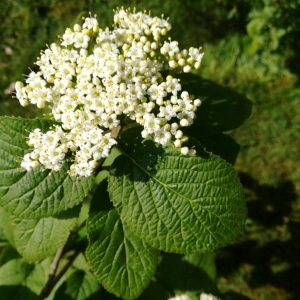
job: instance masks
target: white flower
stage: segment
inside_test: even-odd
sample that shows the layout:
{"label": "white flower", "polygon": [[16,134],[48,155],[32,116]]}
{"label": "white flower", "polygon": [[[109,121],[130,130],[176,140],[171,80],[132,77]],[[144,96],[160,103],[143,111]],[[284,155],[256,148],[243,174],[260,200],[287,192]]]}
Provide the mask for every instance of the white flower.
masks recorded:
{"label": "white flower", "polygon": [[98,26],[98,22],[96,18],[87,18],[89,17],[85,18],[83,26],[82,26],[83,28],[92,29]]}
{"label": "white flower", "polygon": [[164,128],[162,128],[159,130],[154,132],[154,141],[164,146],[166,145],[171,138],[171,134],[168,130],[167,132]]}
{"label": "white flower", "polygon": [[86,48],[88,47],[88,43],[90,39],[91,38],[87,35],[83,33],[79,32],[75,32],[74,35],[74,47],[77,48]]}
{"label": "white flower", "polygon": [[63,42],[60,44],[64,46],[72,45],[74,42],[74,34],[71,29],[67,28],[65,32],[63,36],[62,35]]}

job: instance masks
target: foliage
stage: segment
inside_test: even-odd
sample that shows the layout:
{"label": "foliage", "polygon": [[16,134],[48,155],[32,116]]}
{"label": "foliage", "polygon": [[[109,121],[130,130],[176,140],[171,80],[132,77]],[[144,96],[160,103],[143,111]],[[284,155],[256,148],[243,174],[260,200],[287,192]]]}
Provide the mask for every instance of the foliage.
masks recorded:
{"label": "foliage", "polygon": [[[118,212],[110,205],[104,182],[100,183],[99,187],[94,196],[87,224],[87,231],[90,245],[87,251],[87,257],[96,276],[107,289],[125,298],[135,298],[143,289],[152,277],[157,265],[158,254],[154,247],[166,251],[185,253],[194,252],[215,248],[225,244],[243,223],[244,216],[241,190],[229,165],[214,155],[199,149],[199,156],[193,159],[181,157],[172,148],[162,151],[149,141],[143,142],[137,138],[140,129],[135,127],[121,135],[119,145],[123,155],[118,157],[113,164],[109,178],[108,192]],[[5,157],[5,164],[2,163],[1,204],[9,214],[2,211],[12,231],[7,237],[12,236],[14,245],[24,258],[31,261],[39,260],[52,254],[66,241],[70,229],[74,227],[79,213],[78,201],[86,196],[92,182],[92,177],[83,178],[79,181],[66,175],[66,168],[51,174],[47,171],[43,172],[39,169],[27,172],[19,168],[18,158],[28,150],[23,136],[27,131],[38,126],[47,128],[49,121],[40,119],[30,120],[6,117],[1,119],[1,157]],[[133,281],[123,282],[122,276],[119,280],[115,279],[117,273],[128,268],[128,278],[132,277]],[[143,270],[145,278],[138,282],[134,280],[136,271],[141,276],[140,264],[148,267]],[[205,210],[200,209],[206,197],[210,199]],[[220,201],[231,202],[224,206],[225,210],[218,208]],[[214,226],[206,229],[203,225],[206,219]],[[196,194],[189,191],[194,183],[198,186]],[[186,178],[183,185],[179,183],[176,178]],[[173,178],[170,182],[170,173],[166,169],[173,169]],[[210,187],[205,185],[206,181],[216,182]],[[189,198],[192,204],[195,200],[195,208],[185,201]],[[115,255],[124,247],[124,255]],[[161,208],[161,213],[157,205],[161,202],[165,203]],[[190,171],[179,166],[190,165]],[[138,194],[133,198],[129,195],[134,191]],[[223,180],[223,172],[229,173]],[[196,202],[203,198],[201,206]],[[152,244],[153,248],[147,245],[144,241]],[[152,213],[154,209],[158,211],[157,215]],[[155,228],[160,223],[166,225]],[[175,214],[176,218],[167,219]],[[155,229],[152,233],[147,228]],[[150,190],[157,192],[151,195]],[[218,218],[223,220],[219,225]],[[191,222],[195,225],[190,229]],[[118,290],[124,286],[125,290]],[[217,218],[214,222],[213,215]],[[180,237],[181,233],[187,232]],[[112,276],[114,280],[108,279]],[[195,226],[199,222],[199,227]]]}
{"label": "foliage", "polygon": [[[16,82],[16,96],[24,107],[31,103],[43,109],[47,101],[52,109],[50,116],[33,119],[6,117],[0,119],[0,149],[1,165],[0,200],[4,240],[22,256],[4,257],[0,273],[0,289],[5,298],[20,297],[20,293],[27,293],[27,299],[44,299],[50,295],[56,299],[89,299],[108,292],[124,299],[150,297],[153,289],[146,289],[151,281],[160,286],[159,298],[166,299],[177,294],[188,294],[189,299],[197,299],[202,291],[219,293],[214,283],[215,278],[214,263],[211,253],[201,254],[228,244],[244,226],[246,215],[243,190],[232,164],[237,156],[238,146],[222,132],[239,127],[251,113],[251,104],[246,98],[213,82],[188,73],[193,68],[198,69],[202,56],[198,49],[179,50],[176,43],[164,37],[170,28],[166,20],[119,9],[114,16],[115,28],[113,33],[99,30],[96,18],[86,18],[83,25],[75,24],[74,31],[68,28],[62,38],[63,50],[53,43],[35,63],[41,67],[39,73],[32,71],[26,81],[27,85]],[[79,271],[72,265],[79,253],[85,253],[86,266]],[[172,267],[182,270],[186,285],[168,273]],[[87,147],[99,146],[96,151],[97,157],[90,161],[90,156],[86,156]],[[54,254],[46,282],[47,266],[41,271],[39,261],[46,265]],[[199,96],[203,100],[202,112],[194,122],[196,109],[201,103]],[[57,272],[58,264],[61,259],[66,260],[65,266]],[[89,206],[89,212],[82,215],[83,202]],[[15,271],[20,275],[16,278],[4,277]],[[97,131],[97,140],[93,141],[91,130]],[[77,94],[68,100],[68,94],[74,90]],[[229,150],[219,143],[226,139]],[[87,43],[95,37],[95,48]],[[71,266],[74,271],[62,278]],[[186,256],[172,256],[166,253],[178,253]],[[73,118],[77,120],[75,125],[68,122]],[[202,281],[193,280],[196,273]],[[38,275],[40,281],[30,280]],[[99,177],[102,171],[109,171],[103,176]],[[194,94],[184,91],[177,95],[183,88]],[[164,66],[165,72],[158,73]],[[194,130],[188,127],[194,123]],[[87,171],[92,161],[91,171]],[[81,230],[86,224],[86,232]],[[113,66],[114,58],[118,60]]]}
{"label": "foliage", "polygon": [[[253,182],[249,191],[247,180],[241,179],[245,186],[249,212],[246,231],[233,245],[216,252],[218,270],[219,286],[222,291],[234,290],[256,299],[284,299],[297,298],[299,292],[294,280],[300,269],[294,264],[299,248],[299,237],[297,229],[299,218],[299,200],[296,193],[299,189],[299,159],[298,155],[299,143],[297,138],[300,121],[298,117],[299,91],[298,77],[291,74],[290,70],[299,75],[299,1],[233,1],[223,0],[215,2],[207,1],[119,1],[115,0],[103,1],[99,0],[77,1],[9,1],[4,2],[1,11],[0,83],[1,91],[7,89],[11,83],[22,79],[21,74],[28,74],[28,67],[35,69],[32,63],[46,43],[55,39],[74,19],[82,11],[96,12],[105,25],[109,23],[111,8],[123,5],[131,5],[146,10],[151,9],[153,15],[159,15],[163,12],[169,17],[173,26],[172,35],[186,46],[192,44],[203,45],[205,56],[199,75],[232,87],[249,98],[254,103],[252,117],[241,127],[230,134],[240,145],[241,150],[236,163],[238,170],[251,177]],[[42,114],[40,110],[22,109],[10,95],[1,93],[0,108],[0,115],[16,115],[31,117]],[[213,151],[232,163],[237,156],[216,152],[215,141],[220,139],[229,153],[237,153],[238,145],[227,135],[213,135],[201,141],[209,151]],[[1,263],[18,256],[9,245],[1,250]],[[7,238],[13,243],[8,230],[8,222],[1,216]],[[249,33],[247,24],[253,22],[251,26],[255,29],[255,23],[262,23],[253,34]],[[0,229],[0,245],[7,245],[7,241]],[[255,41],[262,41],[254,52],[250,49]],[[98,183],[108,171],[103,171],[97,178]],[[267,23],[264,19],[268,10],[272,10]],[[154,287],[159,290],[158,284],[152,282],[147,290]],[[294,191],[293,202],[289,201],[291,191]],[[273,32],[284,32],[283,36],[273,35]],[[227,297],[234,297],[230,291]],[[277,48],[270,47],[277,44]]]}

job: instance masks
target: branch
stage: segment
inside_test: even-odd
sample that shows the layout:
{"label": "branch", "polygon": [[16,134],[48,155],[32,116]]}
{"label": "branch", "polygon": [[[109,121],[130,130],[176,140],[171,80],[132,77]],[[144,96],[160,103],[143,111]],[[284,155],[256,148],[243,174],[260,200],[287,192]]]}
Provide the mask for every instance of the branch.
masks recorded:
{"label": "branch", "polygon": [[48,277],[48,280],[46,284],[40,294],[38,300],[41,300],[46,298],[50,293],[53,287],[52,286],[58,266],[60,260],[62,256],[65,245],[64,245],[60,248],[59,248],[53,260],[51,265],[50,270]]}
{"label": "branch", "polygon": [[55,276],[57,271],[60,260],[62,257],[63,252],[65,245],[63,245],[57,252],[55,256],[51,265],[47,283],[46,284],[42,290],[38,298],[38,300],[43,300],[47,298],[48,297],[55,286],[64,274],[72,264],[78,255],[79,255],[80,251],[76,251],[69,257],[67,262],[63,268],[60,271],[57,276]]}

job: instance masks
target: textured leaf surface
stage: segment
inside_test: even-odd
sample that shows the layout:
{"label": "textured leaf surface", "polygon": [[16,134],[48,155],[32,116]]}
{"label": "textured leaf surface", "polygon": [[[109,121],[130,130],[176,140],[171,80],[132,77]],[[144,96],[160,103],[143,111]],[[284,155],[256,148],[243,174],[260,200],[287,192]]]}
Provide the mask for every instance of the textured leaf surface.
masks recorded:
{"label": "textured leaf surface", "polygon": [[123,151],[123,155],[117,158],[113,164],[111,173],[109,177],[109,194],[122,220],[132,231],[136,235],[154,247],[168,252],[185,253],[193,253],[206,250],[211,250],[225,245],[240,231],[244,224],[246,213],[243,190],[233,167],[221,159],[198,148],[198,156],[183,156],[176,149],[170,148],[162,149],[151,141],[138,141],[136,129],[132,132],[127,130],[118,144]]}
{"label": "textured leaf surface", "polygon": [[79,213],[80,206],[77,206],[54,217],[49,217],[38,219],[20,219],[12,216],[12,223],[16,247],[18,251],[26,260],[33,261],[37,261],[55,253],[66,241],[69,236],[71,230],[76,223]]}
{"label": "textured leaf surface", "polygon": [[132,233],[127,226],[122,223],[118,214],[109,201],[108,194],[106,188],[107,184],[103,181],[99,186],[91,204],[90,216],[87,222],[87,228],[89,244],[86,255],[90,265],[95,275],[102,285],[109,291],[124,299],[133,299],[140,295],[149,283],[155,272],[158,261],[158,251],[149,246],[143,241],[134,235]]}
{"label": "textured leaf surface", "polygon": [[61,299],[68,300],[97,300],[102,298],[99,296],[100,286],[95,276],[88,271],[78,270],[72,273],[60,287],[55,295],[54,300],[63,300]]}
{"label": "textured leaf surface", "polygon": [[0,209],[0,227],[2,227],[3,231],[3,233],[11,245],[15,248],[15,243],[13,234],[13,230],[11,222],[10,216],[1,206]]}
{"label": "textured leaf surface", "polygon": [[0,291],[1,299],[18,300],[24,300],[22,299],[31,300],[36,300],[40,292],[46,283],[50,267],[50,261],[46,260],[41,262],[38,264],[32,264],[25,262],[21,259],[15,259],[9,261],[0,268]]}
{"label": "textured leaf surface", "polygon": [[65,163],[61,170],[54,172],[49,176],[50,170],[45,170],[41,167],[28,172],[20,168],[21,159],[29,150],[26,142],[26,138],[32,130],[40,127],[42,131],[46,132],[52,124],[49,120],[41,119],[35,119],[33,120],[18,118],[1,117],[0,120],[0,204],[8,212],[20,218],[26,218],[26,219],[47,217],[56,215],[61,212],[80,204],[91,188],[93,181],[93,177],[83,178],[76,180],[76,178],[68,176],[67,171],[69,168],[69,164]]}

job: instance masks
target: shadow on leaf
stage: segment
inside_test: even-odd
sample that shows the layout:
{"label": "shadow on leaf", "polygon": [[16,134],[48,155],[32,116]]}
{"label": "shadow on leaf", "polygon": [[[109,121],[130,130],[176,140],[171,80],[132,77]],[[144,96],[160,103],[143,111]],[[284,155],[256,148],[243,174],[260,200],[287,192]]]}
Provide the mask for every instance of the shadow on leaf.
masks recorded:
{"label": "shadow on leaf", "polygon": [[197,111],[197,117],[194,123],[191,127],[185,128],[185,133],[194,137],[207,136],[222,132],[228,131],[237,128],[242,125],[247,118],[251,115],[252,106],[252,102],[245,97],[227,87],[224,87],[210,80],[202,78],[193,74],[181,74],[177,77],[181,79],[182,90],[186,90],[202,101],[202,104]]}

